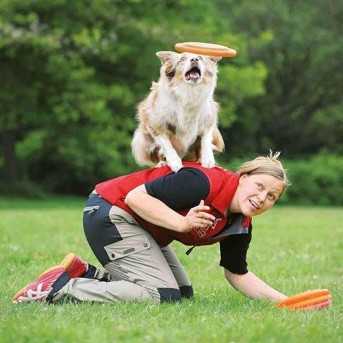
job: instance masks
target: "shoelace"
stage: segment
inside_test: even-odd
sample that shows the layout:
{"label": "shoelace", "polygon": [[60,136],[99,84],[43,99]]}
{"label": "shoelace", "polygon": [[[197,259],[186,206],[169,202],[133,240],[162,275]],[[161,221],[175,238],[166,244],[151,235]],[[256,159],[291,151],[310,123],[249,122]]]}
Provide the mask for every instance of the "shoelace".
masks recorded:
{"label": "shoelace", "polygon": [[37,290],[29,289],[26,293],[26,295],[24,295],[20,296],[17,300],[17,302],[24,302],[41,301],[45,300],[46,296],[47,297],[51,290],[51,286],[48,290],[42,291],[43,283],[39,283],[36,289]]}

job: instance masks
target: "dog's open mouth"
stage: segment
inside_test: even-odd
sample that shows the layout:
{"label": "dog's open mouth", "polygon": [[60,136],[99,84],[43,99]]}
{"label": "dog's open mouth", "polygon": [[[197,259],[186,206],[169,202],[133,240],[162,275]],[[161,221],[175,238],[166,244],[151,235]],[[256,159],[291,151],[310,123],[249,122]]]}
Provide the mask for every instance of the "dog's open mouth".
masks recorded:
{"label": "dog's open mouth", "polygon": [[199,68],[197,67],[192,67],[190,70],[185,73],[185,77],[186,81],[195,81],[199,80],[201,76],[201,72]]}

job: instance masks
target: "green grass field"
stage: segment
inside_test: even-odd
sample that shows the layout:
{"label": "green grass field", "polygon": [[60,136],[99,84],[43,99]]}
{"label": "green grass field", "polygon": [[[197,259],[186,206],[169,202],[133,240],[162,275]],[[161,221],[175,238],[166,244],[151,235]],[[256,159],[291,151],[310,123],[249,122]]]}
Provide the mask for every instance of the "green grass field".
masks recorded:
{"label": "green grass field", "polygon": [[14,293],[46,268],[60,261],[66,252],[73,251],[96,264],[83,236],[81,221],[82,200],[58,198],[42,201],[0,199],[0,246],[1,252],[0,342],[93,342],[238,342],[302,342],[343,342],[343,208],[285,207],[275,208],[269,213],[255,219],[253,239],[249,254],[249,269],[273,286],[287,294],[292,294],[315,288],[329,288],[333,295],[333,306],[329,309],[316,312],[292,312],[277,309],[267,302],[249,300],[228,286],[218,265],[219,255],[217,246],[196,248],[189,257],[185,255],[186,247],[179,244],[173,244],[189,273],[195,290],[195,298],[181,303],[156,305],[146,303],[84,304],[65,304],[61,305],[27,304],[13,305],[10,300]]}

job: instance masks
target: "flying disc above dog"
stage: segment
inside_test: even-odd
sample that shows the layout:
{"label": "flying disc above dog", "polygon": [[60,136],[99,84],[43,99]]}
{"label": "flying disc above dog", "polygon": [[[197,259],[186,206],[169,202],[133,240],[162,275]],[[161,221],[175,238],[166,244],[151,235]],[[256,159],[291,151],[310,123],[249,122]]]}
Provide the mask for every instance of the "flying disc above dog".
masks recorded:
{"label": "flying disc above dog", "polygon": [[211,56],[224,57],[231,58],[236,56],[237,55],[237,51],[235,50],[222,45],[214,44],[210,43],[192,42],[182,42],[184,43],[179,43],[175,44],[175,50],[178,52],[186,52],[204,55]]}

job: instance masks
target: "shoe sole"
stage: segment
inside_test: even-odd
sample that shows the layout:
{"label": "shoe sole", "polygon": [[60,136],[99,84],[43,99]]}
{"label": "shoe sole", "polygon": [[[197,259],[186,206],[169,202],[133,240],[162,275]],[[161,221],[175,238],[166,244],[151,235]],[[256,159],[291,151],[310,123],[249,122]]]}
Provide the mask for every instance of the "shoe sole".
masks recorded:
{"label": "shoe sole", "polygon": [[45,274],[50,271],[62,266],[65,270],[67,272],[71,267],[76,257],[76,255],[72,253],[70,253],[66,255],[60,263],[54,266],[47,269],[41,273],[38,277],[39,278],[44,274]]}
{"label": "shoe sole", "polygon": [[73,253],[68,253],[64,258],[60,264],[61,265],[65,268],[65,271],[69,274],[70,278],[76,278],[82,276],[87,270],[87,263],[85,262]]}
{"label": "shoe sole", "polygon": [[76,255],[73,253],[68,253],[63,259],[60,264],[61,265],[66,269],[66,271],[71,268],[75,260],[76,259],[77,259]]}
{"label": "shoe sole", "polygon": [[68,274],[70,274],[69,272],[72,268],[77,258],[75,254],[73,253],[68,253],[59,264],[49,268],[39,275],[38,279],[39,278],[44,274],[50,271],[56,269],[54,268],[60,267],[62,266]]}

